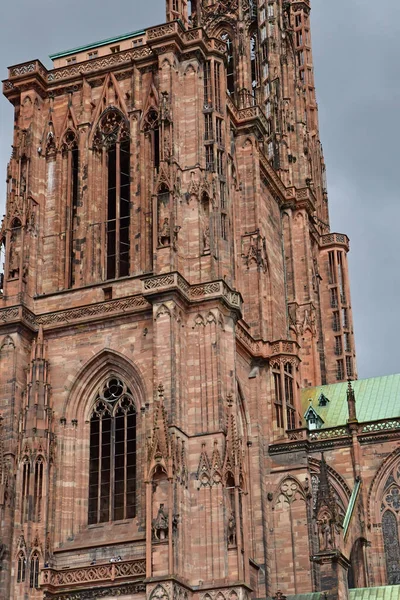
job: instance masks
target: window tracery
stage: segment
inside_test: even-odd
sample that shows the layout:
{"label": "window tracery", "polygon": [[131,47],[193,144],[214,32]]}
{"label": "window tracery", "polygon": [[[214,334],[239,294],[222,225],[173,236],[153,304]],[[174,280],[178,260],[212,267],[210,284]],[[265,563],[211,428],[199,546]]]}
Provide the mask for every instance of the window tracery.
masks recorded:
{"label": "window tracery", "polygon": [[74,242],[76,237],[77,223],[78,196],[79,174],[79,155],[77,137],[74,131],[68,129],[64,136],[61,148],[63,159],[63,168],[65,173],[66,191],[66,283],[66,287],[72,287],[75,282],[74,263],[75,265],[75,251]]}
{"label": "window tracery", "polygon": [[117,520],[133,518],[136,513],[136,412],[135,403],[131,392],[124,382],[116,377],[111,377],[105,383],[99,392],[93,405],[90,423],[90,464],[89,487],[89,506],[88,523],[92,524]]}
{"label": "window tracery", "polygon": [[94,140],[94,148],[103,153],[103,164],[106,174],[107,203],[105,240],[106,250],[106,279],[113,279],[129,275],[130,269],[130,140],[128,123],[122,113],[113,107],[109,107],[103,114],[99,122]]}
{"label": "window tracery", "polygon": [[390,585],[396,585],[400,584],[400,544],[399,529],[400,507],[400,465],[397,465],[389,475],[383,489],[383,498],[381,503],[382,529],[385,553],[387,577],[387,583]]}
{"label": "window tracery", "polygon": [[39,589],[39,578],[40,566],[39,553],[35,550],[31,556],[30,565],[30,578],[29,582],[30,588],[35,589]]}

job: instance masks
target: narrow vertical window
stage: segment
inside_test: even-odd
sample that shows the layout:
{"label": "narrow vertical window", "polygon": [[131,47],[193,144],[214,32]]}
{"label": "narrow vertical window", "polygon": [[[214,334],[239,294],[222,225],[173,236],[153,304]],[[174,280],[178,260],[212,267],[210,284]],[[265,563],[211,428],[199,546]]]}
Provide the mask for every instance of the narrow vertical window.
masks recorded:
{"label": "narrow vertical window", "polygon": [[333,319],[332,323],[333,331],[335,332],[339,332],[340,330],[340,316],[339,311],[334,311],[333,314]]}
{"label": "narrow vertical window", "polygon": [[1,296],[4,292],[5,267],[6,253],[6,251],[5,240],[3,239],[4,240],[0,240],[0,294]]}
{"label": "narrow vertical window", "polygon": [[90,423],[90,462],[89,485],[89,509],[88,520],[90,524],[133,518],[136,513],[136,412],[133,398],[129,389],[118,378],[110,378],[103,387],[96,399]]}
{"label": "narrow vertical window", "polygon": [[349,378],[353,377],[353,360],[351,356],[346,356],[345,361],[346,359],[346,367],[347,377]]}
{"label": "narrow vertical window", "polygon": [[69,130],[64,134],[64,141],[62,147],[63,163],[66,174],[66,234],[65,238],[66,244],[66,255],[65,259],[66,269],[65,281],[66,287],[72,287],[75,282],[75,265],[76,251],[75,244],[77,229],[78,193],[79,177],[79,156],[76,136],[73,131]]}
{"label": "narrow vertical window", "polygon": [[221,147],[223,144],[223,120],[219,118],[217,118],[216,121],[216,141]]}
{"label": "narrow vertical window", "polygon": [[215,101],[215,107],[217,111],[221,112],[222,109],[221,104],[221,82],[220,71],[221,67],[220,63],[216,62],[214,65],[214,79]]}
{"label": "narrow vertical window", "polygon": [[39,571],[40,567],[39,560],[39,554],[36,552],[34,552],[31,557],[30,564],[30,588],[34,589],[38,589],[39,587]]}
{"label": "narrow vertical window", "polygon": [[342,311],[342,325],[345,329],[349,327],[348,313],[348,309],[347,308],[343,308]]}
{"label": "narrow vertical window", "polygon": [[344,273],[343,262],[343,253],[339,251],[337,254],[338,269],[340,294],[341,298],[341,302],[342,304],[346,304],[345,283]]}
{"label": "narrow vertical window", "polygon": [[279,428],[284,428],[283,413],[282,393],[281,384],[280,370],[274,370],[273,373],[274,390],[275,398],[275,414],[277,426]]}
{"label": "narrow vertical window", "polygon": [[213,139],[213,127],[212,114],[207,112],[204,116],[205,124],[205,133],[204,137],[205,141],[212,141]]}
{"label": "narrow vertical window", "polygon": [[41,512],[43,489],[43,460],[40,456],[36,461],[35,465],[34,476],[34,522],[41,522]]}
{"label": "narrow vertical window", "polygon": [[331,288],[330,291],[330,302],[331,308],[337,308],[338,304],[338,293],[337,288]]}
{"label": "narrow vertical window", "polygon": [[21,510],[21,523],[23,523],[28,519],[29,501],[30,474],[30,463],[28,458],[25,458],[23,463],[22,470],[23,471],[22,476],[22,487]]}
{"label": "narrow vertical window", "polygon": [[332,251],[328,252],[328,280],[329,284],[335,284],[336,282],[336,272],[334,258],[334,253],[335,252]]}
{"label": "narrow vertical window", "polygon": [[228,233],[227,216],[226,214],[222,214],[221,217],[221,236],[223,240],[227,241],[228,237]]}
{"label": "narrow vertical window", "polygon": [[205,147],[206,153],[206,171],[211,172],[215,171],[214,170],[214,149],[213,145],[208,145]]}
{"label": "narrow vertical window", "polygon": [[106,180],[107,194],[105,238],[106,250],[106,279],[113,279],[129,275],[130,269],[130,238],[129,234],[130,224],[130,142],[128,130],[128,125],[120,112],[112,108],[106,111],[100,120],[95,142],[105,153]]}
{"label": "narrow vertical window", "polygon": [[341,360],[337,360],[337,369],[336,377],[338,381],[345,379],[344,378],[344,363],[343,359],[339,359]]}
{"label": "narrow vertical window", "polygon": [[234,56],[234,52],[232,40],[230,36],[226,33],[221,36],[221,38],[226,44],[226,50],[227,62],[226,71],[227,87],[227,91],[229,95],[233,95],[235,91],[235,73]]}
{"label": "narrow vertical window", "polygon": [[204,108],[212,108],[212,92],[211,69],[211,62],[207,60],[204,64]]}
{"label": "narrow vertical window", "polygon": [[340,336],[336,336],[335,339],[335,354],[339,356],[343,353],[342,337]]}
{"label": "narrow vertical window", "polygon": [[224,174],[224,153],[222,150],[218,149],[217,152],[217,171],[218,175],[223,176]]}
{"label": "narrow vertical window", "polygon": [[26,575],[26,558],[24,553],[20,552],[18,556],[17,565],[17,583],[21,583],[25,581]]}
{"label": "narrow vertical window", "polygon": [[290,363],[286,363],[284,367],[284,384],[286,405],[287,417],[287,423],[288,429],[295,429],[295,420],[294,397],[294,391],[293,368]]}
{"label": "narrow vertical window", "polygon": [[259,84],[259,76],[258,53],[258,37],[256,32],[250,37],[250,49],[251,71],[251,76],[252,82],[251,82],[253,93],[255,96],[255,91]]}
{"label": "narrow vertical window", "polygon": [[390,585],[396,585],[400,584],[400,549],[398,525],[396,515],[391,511],[387,509],[382,518],[382,531],[384,544],[387,576],[387,583]]}

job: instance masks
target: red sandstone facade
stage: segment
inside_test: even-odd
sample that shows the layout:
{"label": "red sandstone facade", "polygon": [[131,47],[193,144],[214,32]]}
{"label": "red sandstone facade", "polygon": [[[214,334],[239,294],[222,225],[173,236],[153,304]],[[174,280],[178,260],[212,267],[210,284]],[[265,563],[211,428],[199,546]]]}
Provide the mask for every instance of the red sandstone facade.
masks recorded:
{"label": "red sandstone facade", "polygon": [[[15,108],[15,132],[8,174],[7,212],[0,234],[5,258],[0,300],[0,466],[1,598],[136,598],[231,600],[275,594],[279,586],[287,594],[323,589],[326,564],[319,556],[310,500],[313,475],[322,481],[319,442],[310,449],[302,425],[299,388],[356,377],[355,358],[347,263],[348,237],[330,231],[324,165],[319,137],[311,52],[308,2],[192,2],[190,18],[183,0],[171,0],[167,6],[167,23],[133,36],[54,57],[54,70],[47,70],[38,60],[12,67],[2,89]],[[326,458],[336,501],[345,512],[362,461],[365,469],[364,506],[383,459],[394,449],[391,441],[360,454],[356,432]],[[365,535],[355,527],[339,555],[331,557],[345,573],[352,544]],[[371,555],[369,569],[374,583],[386,582],[385,568]],[[332,492],[320,494],[319,504],[332,512]],[[373,531],[377,548],[383,545],[378,529]]]}

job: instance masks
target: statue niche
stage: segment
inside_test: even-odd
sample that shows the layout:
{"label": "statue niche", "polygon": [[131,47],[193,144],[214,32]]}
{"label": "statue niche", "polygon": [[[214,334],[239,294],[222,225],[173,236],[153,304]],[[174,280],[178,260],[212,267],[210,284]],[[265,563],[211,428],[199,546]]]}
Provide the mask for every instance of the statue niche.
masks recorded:
{"label": "statue niche", "polygon": [[159,189],[157,197],[157,217],[158,229],[157,238],[159,247],[165,247],[170,246],[171,240],[170,210],[170,194],[169,190],[165,184],[162,184]]}
{"label": "statue niche", "polygon": [[168,509],[165,507],[168,499],[169,485],[167,476],[164,470],[161,466],[158,466],[152,478],[152,533],[154,541],[158,541],[161,542],[168,539],[169,533],[169,522]]}
{"label": "statue niche", "polygon": [[12,224],[11,236],[10,243],[9,266],[8,273],[10,279],[19,279],[20,273],[20,258],[21,254],[22,234],[22,226],[21,221],[17,218],[15,218]]}
{"label": "statue niche", "polygon": [[211,239],[210,230],[210,200],[207,194],[203,193],[201,200],[200,211],[201,232],[202,250],[203,255],[210,254],[210,237]]}

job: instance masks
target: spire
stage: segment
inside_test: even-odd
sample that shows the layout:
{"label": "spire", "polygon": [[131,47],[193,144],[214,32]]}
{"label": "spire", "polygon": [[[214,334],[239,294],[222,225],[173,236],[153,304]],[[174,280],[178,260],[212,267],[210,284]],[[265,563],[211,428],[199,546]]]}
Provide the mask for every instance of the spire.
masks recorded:
{"label": "spire", "polygon": [[321,453],[321,457],[320,474],[315,510],[317,515],[321,512],[321,508],[325,507],[331,512],[332,519],[336,519],[336,502],[333,496],[331,486],[329,482],[328,469],[324,454],[325,453]]}
{"label": "spire", "polygon": [[347,396],[348,412],[349,414],[348,423],[351,423],[358,422],[356,410],[356,401],[351,379],[348,380]]}

